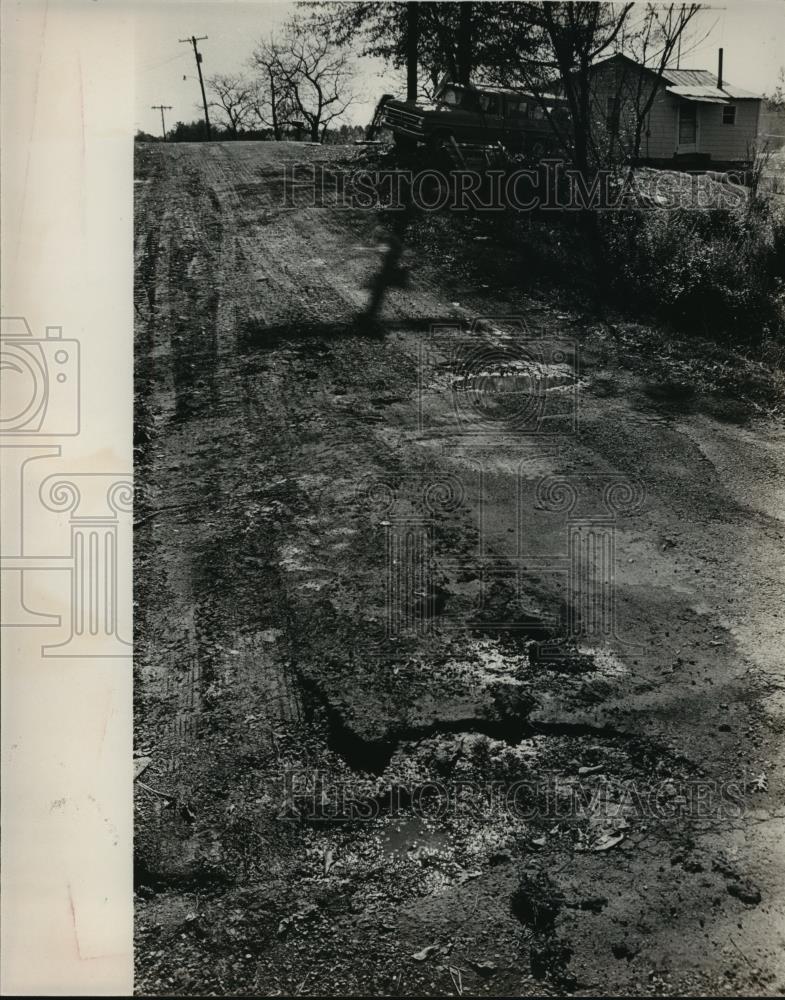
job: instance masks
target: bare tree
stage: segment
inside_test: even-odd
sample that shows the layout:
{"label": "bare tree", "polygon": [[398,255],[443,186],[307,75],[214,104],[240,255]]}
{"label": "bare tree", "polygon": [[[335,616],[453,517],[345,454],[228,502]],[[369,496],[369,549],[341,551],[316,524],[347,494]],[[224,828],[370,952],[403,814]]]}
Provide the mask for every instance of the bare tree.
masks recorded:
{"label": "bare tree", "polygon": [[329,124],[343,115],[356,99],[352,89],[352,68],[347,51],[332,44],[324,33],[317,32],[312,22],[294,19],[287,26],[282,40],[261,42],[254,54],[254,63],[261,72],[260,86],[265,99],[258,101],[257,112],[259,118],[272,127],[275,137],[281,138],[283,128],[301,122],[314,142],[321,141]]}
{"label": "bare tree", "polygon": [[[645,66],[649,73],[642,72],[634,66],[620,62],[617,69],[614,98],[616,111],[610,120],[605,117],[608,134],[608,158],[613,159],[615,149],[625,158],[634,161],[640,157],[641,146],[649,115],[667,70],[690,24],[701,9],[700,4],[676,4],[664,5],[648,3],[640,17],[630,20],[620,33],[619,50],[640,66]],[[603,119],[605,109],[598,107],[595,121]]]}
{"label": "bare tree", "polygon": [[[506,34],[495,46],[495,70],[491,75],[498,81],[534,96],[564,151],[583,174],[621,154],[626,158],[638,157],[647,120],[664,74],[685,31],[701,7],[697,4],[655,4],[576,2],[517,3],[506,16]],[[601,79],[597,64],[617,54],[627,54],[633,62],[618,61]],[[570,116],[562,116],[555,109],[565,103]],[[528,46],[527,56],[521,59],[518,54],[524,44]],[[647,71],[642,73],[635,63],[646,66]]]}
{"label": "bare tree", "polygon": [[[442,82],[444,75],[420,63],[418,69],[417,101],[427,103],[433,102]],[[406,93],[407,77],[406,70],[391,69],[385,75],[385,81],[389,82],[391,92],[397,94]]]}
{"label": "bare tree", "polygon": [[351,85],[352,73],[350,61],[346,50],[334,48],[327,39],[314,33],[306,23],[293,21],[288,29],[289,56],[282,65],[283,75],[287,83],[294,109],[306,124],[313,142],[320,141],[330,122],[342,116],[356,100]]}
{"label": "bare tree", "polygon": [[[610,51],[622,30],[633,7],[632,3],[615,4],[609,3],[545,2],[532,5],[533,22],[543,33],[552,54],[552,66],[557,70],[560,89],[569,107],[571,126],[568,134],[564,130],[564,138],[571,147],[572,157],[577,168],[584,174],[600,159],[592,128],[592,64]],[[539,80],[534,80],[534,91],[542,101],[542,76]],[[557,128],[555,117],[551,124]]]}
{"label": "bare tree", "polygon": [[253,83],[237,75],[219,75],[212,76],[207,82],[209,89],[214,96],[208,106],[217,109],[224,124],[235,138],[240,130],[248,126],[252,120],[256,101],[256,89]]}
{"label": "bare tree", "polygon": [[772,92],[766,96],[766,100],[769,106],[773,108],[785,108],[785,66],[780,67],[776,86]]}
{"label": "bare tree", "polygon": [[289,126],[293,118],[293,99],[282,67],[287,55],[287,50],[271,35],[269,39],[264,40],[259,43],[253,53],[251,64],[258,72],[254,113],[262,125],[272,129],[274,139],[279,142],[283,137],[285,128]]}

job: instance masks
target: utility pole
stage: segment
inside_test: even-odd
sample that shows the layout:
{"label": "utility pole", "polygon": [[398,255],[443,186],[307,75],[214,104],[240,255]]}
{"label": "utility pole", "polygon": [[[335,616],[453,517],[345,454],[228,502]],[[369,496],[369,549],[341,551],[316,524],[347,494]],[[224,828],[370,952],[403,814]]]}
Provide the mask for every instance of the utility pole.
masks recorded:
{"label": "utility pole", "polygon": [[166,133],[164,113],[165,110],[171,110],[172,106],[159,105],[155,105],[150,107],[153,109],[160,109],[161,114],[162,132],[162,136],[164,141],[166,141]]}
{"label": "utility pole", "polygon": [[190,38],[182,39],[178,42],[192,44],[196,62],[203,102],[207,137],[208,142],[211,138],[211,131],[206,97],[201,68],[202,56],[199,52],[197,46],[197,42],[201,40],[206,40],[209,36],[191,36]]}

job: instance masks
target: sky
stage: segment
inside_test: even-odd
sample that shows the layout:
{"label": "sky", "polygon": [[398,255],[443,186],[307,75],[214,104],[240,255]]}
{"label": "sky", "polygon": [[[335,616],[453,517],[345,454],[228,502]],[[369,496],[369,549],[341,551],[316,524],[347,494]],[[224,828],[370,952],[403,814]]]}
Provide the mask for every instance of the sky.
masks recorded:
{"label": "sky", "polygon": [[[280,28],[296,9],[294,3],[227,0],[159,0],[152,2],[130,0],[129,5],[134,14],[136,65],[135,128],[156,134],[161,132],[160,112],[151,108],[155,103],[173,106],[166,114],[167,129],[178,120],[190,121],[202,116],[201,99],[192,47],[177,40],[196,34],[209,36],[199,44],[204,75],[244,72],[257,40]],[[750,91],[768,93],[776,87],[778,74],[785,61],[785,0],[736,0],[722,4],[712,3],[696,17],[690,39],[683,41],[681,67],[717,70],[717,48],[724,47],[724,79]],[[367,124],[380,94],[400,90],[400,75],[392,73],[378,60],[358,56],[355,87],[362,99],[351,108],[345,121],[350,124]]]}
{"label": "sky", "polygon": [[[191,44],[179,44],[178,39],[193,35],[208,35],[207,40],[197,43],[203,56],[202,71],[206,78],[213,74],[248,72],[248,62],[258,40],[281,28],[296,10],[296,4],[285,2],[238,2],[230,0],[159,0],[155,3],[133,1],[136,26],[136,75],[135,127],[154,134],[161,134],[160,112],[150,108],[155,104],[173,105],[172,110],[166,112],[167,128],[177,120],[190,121],[203,116],[197,71]],[[364,56],[357,59],[356,91],[365,98],[352,107],[346,119],[347,124],[368,124],[376,103],[389,84],[397,91],[398,76],[385,71],[384,63]]]}

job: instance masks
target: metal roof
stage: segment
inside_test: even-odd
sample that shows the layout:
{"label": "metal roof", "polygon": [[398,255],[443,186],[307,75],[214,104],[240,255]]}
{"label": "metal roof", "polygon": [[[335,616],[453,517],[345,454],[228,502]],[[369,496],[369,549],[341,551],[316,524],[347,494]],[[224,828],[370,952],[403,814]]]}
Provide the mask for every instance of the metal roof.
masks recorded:
{"label": "metal roof", "polygon": [[663,74],[664,79],[671,84],[677,86],[703,86],[716,87],[717,79],[716,74],[708,70],[682,69],[676,69],[666,68]]}
{"label": "metal roof", "polygon": [[730,104],[730,98],[715,87],[701,86],[672,86],[666,87],[667,92],[684,99],[703,103],[713,103],[726,105]]}
{"label": "metal roof", "polygon": [[[717,89],[717,76],[715,72],[703,69],[684,69],[666,68],[662,76],[668,90],[678,96],[690,99],[707,101],[711,97],[717,98],[713,103],[727,102],[727,100],[762,99],[762,95],[748,91],[724,80],[722,90]],[[616,60],[621,60],[629,64],[634,65],[651,73],[655,71],[621,54],[617,54],[595,63],[594,67]]]}
{"label": "metal roof", "polygon": [[667,68],[663,74],[663,80],[672,85],[666,89],[679,96],[701,98],[715,97],[721,100],[734,99],[760,99],[760,95],[747,91],[724,80],[722,89],[717,89],[717,75],[711,71],[705,70],[673,69]]}

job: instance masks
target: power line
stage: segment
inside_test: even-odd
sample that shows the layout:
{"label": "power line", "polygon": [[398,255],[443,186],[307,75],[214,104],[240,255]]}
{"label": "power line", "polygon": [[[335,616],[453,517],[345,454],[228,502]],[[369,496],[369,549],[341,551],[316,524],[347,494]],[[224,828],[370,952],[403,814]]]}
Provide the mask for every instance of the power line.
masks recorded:
{"label": "power line", "polygon": [[166,138],[166,133],[164,111],[167,110],[171,110],[173,106],[167,106],[160,104],[162,105],[155,105],[151,106],[151,109],[160,109],[161,114],[162,136],[165,142]]}
{"label": "power line", "polygon": [[206,126],[207,140],[211,140],[211,132],[207,102],[201,68],[202,56],[197,47],[197,42],[201,40],[206,40],[209,36],[191,36],[190,38],[180,39],[178,42],[192,44],[197,67],[198,74],[203,102],[205,122]]}
{"label": "power line", "polygon": [[154,71],[175,61],[187,57],[189,53],[183,52],[179,52],[175,55],[159,61],[144,64],[142,68],[146,72]]}

